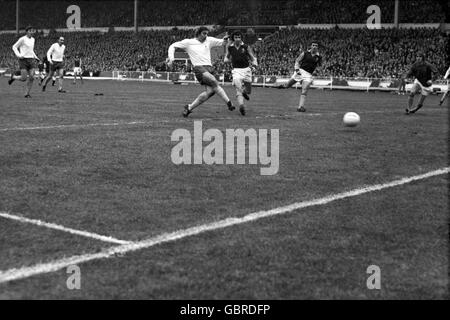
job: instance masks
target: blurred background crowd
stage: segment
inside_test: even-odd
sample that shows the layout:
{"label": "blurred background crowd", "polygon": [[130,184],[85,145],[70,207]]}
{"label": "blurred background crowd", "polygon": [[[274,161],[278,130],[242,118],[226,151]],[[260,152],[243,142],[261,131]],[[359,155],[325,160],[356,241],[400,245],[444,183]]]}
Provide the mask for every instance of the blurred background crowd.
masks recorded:
{"label": "blurred background crowd", "polygon": [[[81,9],[82,27],[133,26],[133,0],[111,1],[20,1],[21,22],[25,25],[32,25],[39,29],[51,29],[49,34],[37,33],[35,51],[41,58],[60,35],[64,35],[67,48],[68,66],[72,65],[74,54],[81,54],[83,61],[83,69],[88,72],[124,70],[133,71],[166,71],[165,61],[168,47],[173,42],[194,36],[194,29],[180,30],[176,26],[216,25],[213,35],[223,35],[225,29],[220,26],[279,25],[295,25],[299,23],[363,23],[367,18],[366,9],[374,0],[281,0],[277,1],[205,0],[164,1],[140,0],[138,21],[140,26],[172,26],[171,30],[141,31],[137,33],[121,31],[97,32],[74,32],[58,33],[53,29],[65,27],[67,17],[66,10],[69,5],[76,3]],[[249,33],[246,37],[253,47],[259,62],[255,72],[261,75],[290,75],[293,71],[294,62],[300,51],[307,48],[312,40],[319,43],[324,65],[316,71],[318,76],[348,77],[397,78],[414,62],[416,53],[425,52],[427,59],[443,73],[448,68],[447,51],[448,36],[439,29],[385,29],[379,30],[334,28],[330,29],[302,29],[287,27],[273,32],[257,41]],[[400,2],[400,22],[417,23],[439,23],[447,20],[449,0],[412,0]],[[0,67],[17,67],[17,60],[10,48],[17,39],[16,34],[0,34]],[[15,30],[15,0],[0,0],[0,30]],[[382,22],[393,23],[394,0],[376,0],[382,11]],[[229,64],[223,64],[223,49],[215,61],[216,68],[228,77],[231,69]],[[171,71],[190,71],[190,66],[179,62]]]}

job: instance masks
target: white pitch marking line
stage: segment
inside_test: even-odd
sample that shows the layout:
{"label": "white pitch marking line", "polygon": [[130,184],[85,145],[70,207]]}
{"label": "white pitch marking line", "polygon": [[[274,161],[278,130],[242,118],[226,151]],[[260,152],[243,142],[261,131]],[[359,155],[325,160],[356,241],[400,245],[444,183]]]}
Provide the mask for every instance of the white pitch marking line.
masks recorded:
{"label": "white pitch marking line", "polygon": [[18,131],[37,130],[54,129],[75,128],[91,127],[102,126],[115,126],[126,125],[145,124],[149,122],[139,121],[133,121],[135,122],[122,123],[118,122],[106,123],[101,123],[81,124],[59,125],[47,126],[25,127],[6,128],[0,129],[0,132],[13,131]]}
{"label": "white pitch marking line", "polygon": [[[186,119],[171,119],[169,120],[140,121],[126,122],[98,123],[84,124],[57,125],[51,126],[22,127],[4,128],[0,129],[0,132],[17,131],[45,130],[48,129],[61,129],[80,128],[102,126],[115,126],[138,125],[148,125],[156,123],[186,122]],[[297,115],[268,115],[264,116],[258,116],[251,118],[249,117],[245,119],[254,119],[273,118],[277,118],[294,117]],[[235,120],[239,118],[233,117],[223,117],[221,118],[206,118],[192,119],[198,121],[207,121],[230,120]],[[319,114],[312,114],[315,115],[321,115]]]}
{"label": "white pitch marking line", "polygon": [[450,167],[446,167],[437,170],[428,172],[424,174],[403,178],[386,183],[363,187],[349,191],[328,196],[313,200],[299,202],[289,205],[265,211],[254,212],[239,218],[235,217],[225,219],[169,233],[165,233],[155,237],[145,240],[113,247],[98,253],[87,254],[74,256],[28,267],[0,271],[0,284],[15,280],[18,280],[45,273],[55,272],[71,265],[84,263],[90,261],[108,258],[118,255],[122,255],[131,252],[152,247],[164,243],[177,240],[207,232],[245,223],[258,220],[262,218],[284,214],[300,209],[315,206],[327,204],[334,201],[352,197],[372,192],[394,187],[440,175],[447,174],[450,172]]}
{"label": "white pitch marking line", "polygon": [[26,217],[19,216],[4,212],[0,212],[0,217],[20,222],[25,223],[33,224],[39,226],[61,231],[69,233],[75,235],[86,237],[105,242],[119,244],[131,244],[131,241],[127,241],[116,239],[112,237],[106,236],[101,235],[85,231],[78,230],[66,227],[52,223],[45,222],[40,220],[26,218]]}
{"label": "white pitch marking line", "polygon": [[[45,126],[25,127],[0,128],[0,132],[17,131],[47,130],[50,129],[68,129],[73,128],[75,129],[91,127],[96,127],[138,125],[148,125],[156,123],[188,122],[186,119],[182,119],[174,118],[174,119],[146,121],[119,122],[101,123],[78,124],[58,125]],[[197,121],[207,121],[230,120],[234,120],[243,119],[247,120],[258,119],[268,119],[287,118],[291,117],[293,118],[322,116],[323,115],[339,115],[344,113],[342,112],[331,112],[329,113],[310,113],[302,114],[294,113],[290,114],[268,115],[260,115],[260,116],[240,118],[236,117],[203,118],[192,118],[192,120]],[[382,111],[369,111],[360,114],[375,113],[387,113]]]}

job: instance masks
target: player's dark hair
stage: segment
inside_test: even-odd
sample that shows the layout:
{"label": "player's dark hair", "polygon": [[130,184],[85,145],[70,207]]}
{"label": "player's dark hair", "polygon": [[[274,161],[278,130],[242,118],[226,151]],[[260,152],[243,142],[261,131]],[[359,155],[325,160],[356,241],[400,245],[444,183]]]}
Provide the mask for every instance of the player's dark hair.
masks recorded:
{"label": "player's dark hair", "polygon": [[240,31],[236,31],[232,33],[230,38],[231,38],[232,41],[234,41],[235,36],[240,36],[242,40],[243,36],[242,33]]}
{"label": "player's dark hair", "polygon": [[420,56],[424,62],[426,60],[426,56],[424,52],[420,52],[415,56]]}
{"label": "player's dark hair", "polygon": [[209,29],[207,27],[203,26],[199,27],[195,32],[195,37],[197,37],[204,31],[209,31]]}
{"label": "player's dark hair", "polygon": [[27,26],[25,30],[27,32],[32,29],[34,29],[34,27],[30,25],[31,26]]}

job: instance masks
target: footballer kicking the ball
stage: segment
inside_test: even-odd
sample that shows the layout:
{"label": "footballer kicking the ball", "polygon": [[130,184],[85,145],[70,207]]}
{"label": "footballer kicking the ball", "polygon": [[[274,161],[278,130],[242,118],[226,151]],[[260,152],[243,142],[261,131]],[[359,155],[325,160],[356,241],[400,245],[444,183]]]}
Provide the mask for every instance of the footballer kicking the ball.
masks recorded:
{"label": "footballer kicking the ball", "polygon": [[[437,69],[432,65],[425,61],[425,56],[422,52],[416,56],[416,61],[408,72],[405,76],[405,79],[412,76],[416,78],[410,92],[408,100],[408,106],[406,109],[406,113],[407,115],[415,113],[424,106],[423,105],[426,98],[432,91],[432,73],[437,73]],[[419,101],[416,107],[412,108],[414,101],[414,96],[419,93],[421,94]]]}

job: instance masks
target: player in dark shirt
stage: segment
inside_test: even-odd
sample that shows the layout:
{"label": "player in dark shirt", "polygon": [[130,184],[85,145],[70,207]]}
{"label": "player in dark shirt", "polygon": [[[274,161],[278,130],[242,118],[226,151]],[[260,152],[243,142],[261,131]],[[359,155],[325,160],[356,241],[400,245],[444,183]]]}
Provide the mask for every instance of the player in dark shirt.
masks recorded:
{"label": "player in dark shirt", "polygon": [[73,77],[73,84],[77,83],[76,82],[76,78],[78,75],[80,79],[82,84],[83,84],[82,71],[81,66],[82,60],[81,62],[81,58],[77,53],[74,58],[74,62]]}
{"label": "player in dark shirt", "polygon": [[236,95],[239,106],[239,110],[242,115],[246,114],[244,103],[244,99],[249,100],[249,94],[251,94],[252,76],[252,71],[250,65],[257,66],[257,60],[250,46],[242,42],[242,33],[238,31],[232,34],[226,48],[225,62],[231,62],[233,69],[232,71],[233,83],[236,89]]}
{"label": "player in dark shirt", "polygon": [[44,55],[41,60],[38,66],[39,70],[39,75],[40,79],[39,82],[39,86],[41,86],[43,81],[45,78],[48,73],[49,75],[50,65],[46,55]]}
{"label": "player in dark shirt", "polygon": [[318,43],[312,41],[310,50],[302,52],[295,62],[295,71],[293,75],[289,81],[285,84],[278,87],[279,89],[283,89],[291,87],[294,83],[300,82],[302,85],[302,92],[300,97],[299,106],[297,111],[301,112],[305,112],[306,110],[304,106],[305,105],[307,93],[313,81],[312,75],[316,68],[322,64],[322,58],[318,51]]}
{"label": "player in dark shirt", "polygon": [[45,70],[46,65],[45,67],[44,57],[39,61],[38,65],[39,79],[39,86],[41,85],[43,80],[44,80],[46,75]]}
{"label": "player in dark shirt", "polygon": [[[408,101],[408,107],[406,110],[406,114],[411,114],[416,112],[422,107],[424,102],[426,98],[432,91],[432,74],[437,73],[437,69],[432,65],[425,61],[425,56],[422,52],[416,56],[416,61],[406,75],[406,78],[410,77],[414,77],[415,79]],[[414,109],[411,109],[413,105],[415,95],[419,93],[421,94],[418,104]]]}

